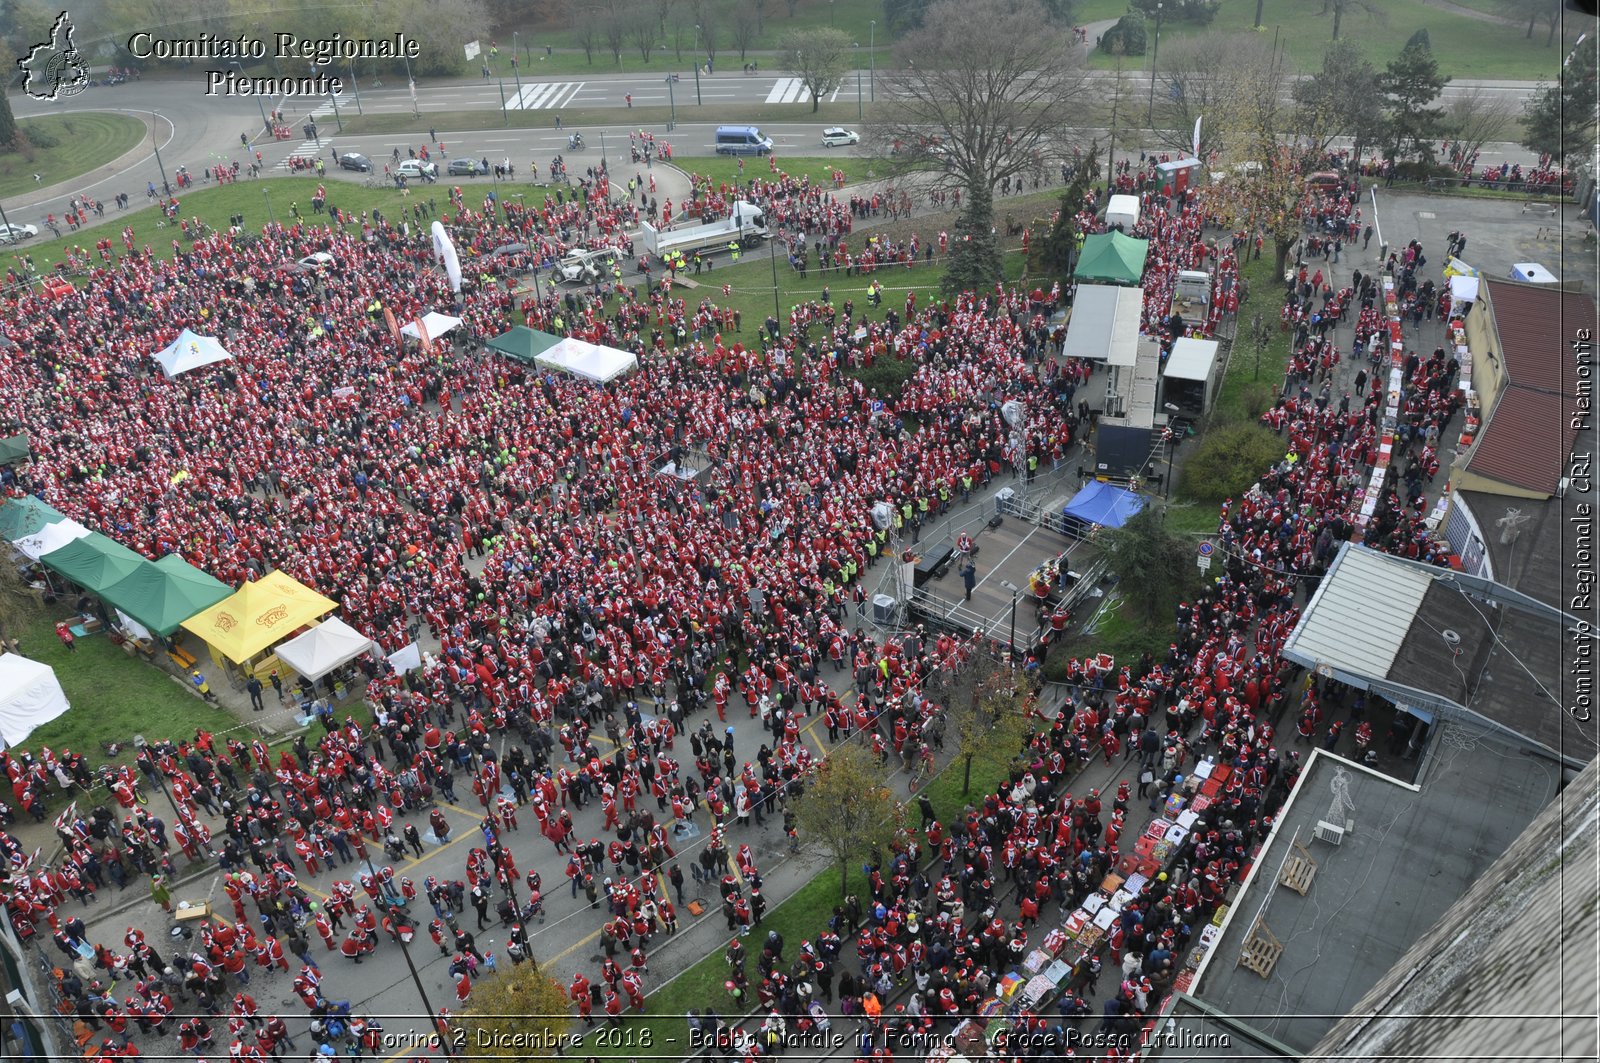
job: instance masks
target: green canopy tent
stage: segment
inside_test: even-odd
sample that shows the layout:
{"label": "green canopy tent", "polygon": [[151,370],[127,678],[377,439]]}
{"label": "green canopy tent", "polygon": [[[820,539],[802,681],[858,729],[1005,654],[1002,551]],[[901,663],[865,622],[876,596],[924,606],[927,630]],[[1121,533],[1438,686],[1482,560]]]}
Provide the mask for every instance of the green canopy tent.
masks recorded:
{"label": "green canopy tent", "polygon": [[23,433],[0,439],[0,465],[13,464],[23,461],[31,460],[31,449],[30,440],[27,434]]}
{"label": "green canopy tent", "polygon": [[44,527],[66,519],[63,514],[34,496],[26,495],[6,502],[0,509],[0,539],[11,542],[34,535]]}
{"label": "green canopy tent", "polygon": [[141,567],[151,564],[130,549],[99,533],[92,533],[40,558],[41,562],[48,568],[69,581],[97,594],[125,579]]}
{"label": "green canopy tent", "polygon": [[562,337],[555,336],[524,326],[516,326],[507,332],[490,340],[487,344],[489,348],[522,362],[532,364],[536,358],[562,341]]}
{"label": "green canopy tent", "polygon": [[183,622],[233,594],[232,588],[190,565],[178,555],[168,555],[155,563],[144,562],[125,578],[98,591],[104,600],[155,634],[165,637],[178,629]]}
{"label": "green canopy tent", "polygon": [[1090,236],[1085,239],[1075,272],[1076,280],[1134,286],[1140,284],[1149,241],[1132,238],[1118,231]]}

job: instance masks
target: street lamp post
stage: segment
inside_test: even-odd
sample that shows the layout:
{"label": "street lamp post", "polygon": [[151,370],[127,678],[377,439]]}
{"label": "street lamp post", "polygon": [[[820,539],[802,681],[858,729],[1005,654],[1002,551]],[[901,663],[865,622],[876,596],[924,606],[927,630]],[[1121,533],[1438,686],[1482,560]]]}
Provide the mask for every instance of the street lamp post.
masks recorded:
{"label": "street lamp post", "polygon": [[1019,587],[1007,580],[1001,580],[1001,586],[1011,592],[1010,625],[1008,644],[1008,656],[1009,662],[1014,670],[1015,660],[1016,610],[1021,591]]}
{"label": "street lamp post", "polygon": [[665,79],[669,92],[669,102],[670,114],[668,130],[670,133],[675,127],[676,122],[675,99],[675,95],[673,85],[673,76],[669,74]]}
{"label": "street lamp post", "polygon": [[[329,95],[336,119],[338,132],[343,133],[342,119],[337,104],[337,96],[330,83]],[[315,67],[312,67],[312,74],[316,73]]]}
{"label": "street lamp post", "polygon": [[503,81],[503,76],[499,76],[498,80],[504,126],[509,124],[509,113],[506,100]]}
{"label": "street lamp post", "polygon": [[[258,108],[263,124],[263,130],[265,135],[270,137],[272,134],[272,127],[266,115],[260,95],[256,95],[256,100],[258,104]],[[229,63],[229,66],[237,68],[242,76],[246,73],[240,61],[234,60]]]}
{"label": "street lamp post", "polygon": [[438,1028],[439,1016],[432,1006],[414,963],[410,955],[407,943],[397,933],[397,939],[405,962],[421,1001],[427,1013],[427,1019],[429,1026],[434,1028],[441,1050],[447,1058],[455,1054],[445,1031]]}
{"label": "street lamp post", "polygon": [[513,32],[513,47],[511,59],[515,81],[517,89],[517,97],[520,108],[522,97],[522,88],[520,80],[520,66],[517,51],[517,31]]}
{"label": "street lamp post", "polygon": [[776,269],[776,256],[778,248],[778,241],[773,241],[770,248],[769,259],[771,263],[774,304],[774,318],[779,321],[781,329],[781,311],[779,297],[778,275]]}
{"label": "street lamp post", "polygon": [[1156,80],[1156,60],[1159,50],[1159,37],[1162,18],[1163,3],[1157,3],[1157,10],[1156,31],[1154,48],[1152,52],[1152,61],[1150,73],[1150,82],[1149,99],[1147,107],[1147,123],[1153,130],[1153,102]]}
{"label": "street lamp post", "polygon": [[403,56],[406,71],[408,79],[408,87],[413,105],[413,113],[414,117],[420,117],[420,110],[417,101],[415,86],[411,71],[409,64],[409,56]]}
{"label": "street lamp post", "polygon": [[262,189],[267,209],[269,214],[269,218],[274,226],[278,224],[270,200],[269,190],[264,184]]}
{"label": "street lamp post", "polygon": [[354,92],[355,100],[358,110],[358,114],[364,114],[364,111],[359,93],[359,79],[354,69],[354,64],[353,55],[349,59],[349,68],[351,76],[351,85]]}
{"label": "street lamp post", "polygon": [[697,23],[695,27],[696,39],[696,46],[695,81],[697,101],[697,106],[703,105],[703,100],[701,96],[700,75],[700,68],[701,64],[698,61],[698,55],[701,51],[702,37],[701,26]]}
{"label": "street lamp post", "polygon": [[[156,160],[163,180],[163,188],[167,195],[171,196],[171,186],[166,173],[159,149],[159,142],[153,122],[152,127],[152,143]],[[150,112],[158,119],[164,119],[158,112]]]}
{"label": "street lamp post", "polygon": [[869,20],[869,99],[875,102],[875,20]]}
{"label": "street lamp post", "polygon": [[[856,62],[857,70],[858,122],[864,122],[864,112],[862,90],[862,80],[860,74],[858,57]],[[855,48],[859,50],[859,42],[855,42]]]}

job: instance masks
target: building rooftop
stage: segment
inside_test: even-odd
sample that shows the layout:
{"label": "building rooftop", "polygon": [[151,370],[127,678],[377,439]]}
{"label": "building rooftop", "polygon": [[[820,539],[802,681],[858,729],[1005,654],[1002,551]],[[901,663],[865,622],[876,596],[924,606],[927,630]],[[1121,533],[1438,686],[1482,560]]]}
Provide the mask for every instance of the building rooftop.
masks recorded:
{"label": "building rooftop", "polygon": [[[1489,594],[1515,600],[1517,592],[1489,587],[1471,576],[1398,558],[1345,543],[1284,646],[1283,654],[1296,663],[1365,689],[1371,689],[1429,719],[1438,714],[1498,726],[1579,767],[1600,751],[1595,720],[1582,724],[1562,709],[1568,688],[1577,681],[1562,659],[1568,644],[1564,622],[1556,614],[1488,602]],[[1561,557],[1557,545],[1544,557]]]}
{"label": "building rooftop", "polygon": [[[1285,806],[1189,991],[1203,1003],[1302,1053],[1308,1051],[1483,872],[1489,867],[1556,794],[1562,772],[1557,764],[1521,753],[1513,744],[1485,730],[1446,722],[1430,748],[1419,786],[1406,785],[1319,750],[1313,755],[1291,801]],[[1284,947],[1266,979],[1240,963],[1241,952],[1259,921]],[[1295,842],[1305,846],[1316,864],[1315,876],[1305,896],[1275,881],[1286,858],[1298,854]],[[1332,813],[1333,820],[1354,821],[1339,846],[1312,839],[1314,829]]]}
{"label": "building rooftop", "polygon": [[1215,1010],[1185,993],[1175,993],[1169,1011],[1145,1036],[1146,1059],[1161,1059],[1166,1063],[1185,1063],[1192,1060],[1226,1059],[1231,1060],[1295,1060],[1297,1055],[1286,1046],[1264,1035],[1249,1024]]}

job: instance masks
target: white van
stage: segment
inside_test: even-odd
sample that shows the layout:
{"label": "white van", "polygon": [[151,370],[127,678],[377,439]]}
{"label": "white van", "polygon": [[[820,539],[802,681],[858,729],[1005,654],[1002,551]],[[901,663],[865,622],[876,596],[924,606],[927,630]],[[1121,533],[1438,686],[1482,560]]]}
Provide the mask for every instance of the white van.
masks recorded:
{"label": "white van", "polygon": [[719,126],[716,131],[715,153],[725,155],[737,155],[744,154],[761,155],[770,154],[773,150],[773,141],[762,134],[759,128],[754,126]]}

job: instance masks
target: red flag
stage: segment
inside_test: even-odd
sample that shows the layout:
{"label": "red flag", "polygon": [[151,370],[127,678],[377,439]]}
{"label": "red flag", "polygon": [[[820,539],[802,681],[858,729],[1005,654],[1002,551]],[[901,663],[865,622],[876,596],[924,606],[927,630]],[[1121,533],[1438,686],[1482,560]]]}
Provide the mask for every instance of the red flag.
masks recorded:
{"label": "red flag", "polygon": [[391,308],[385,306],[384,311],[384,317],[393,338],[397,345],[401,345],[401,337],[400,328],[396,318]]}

